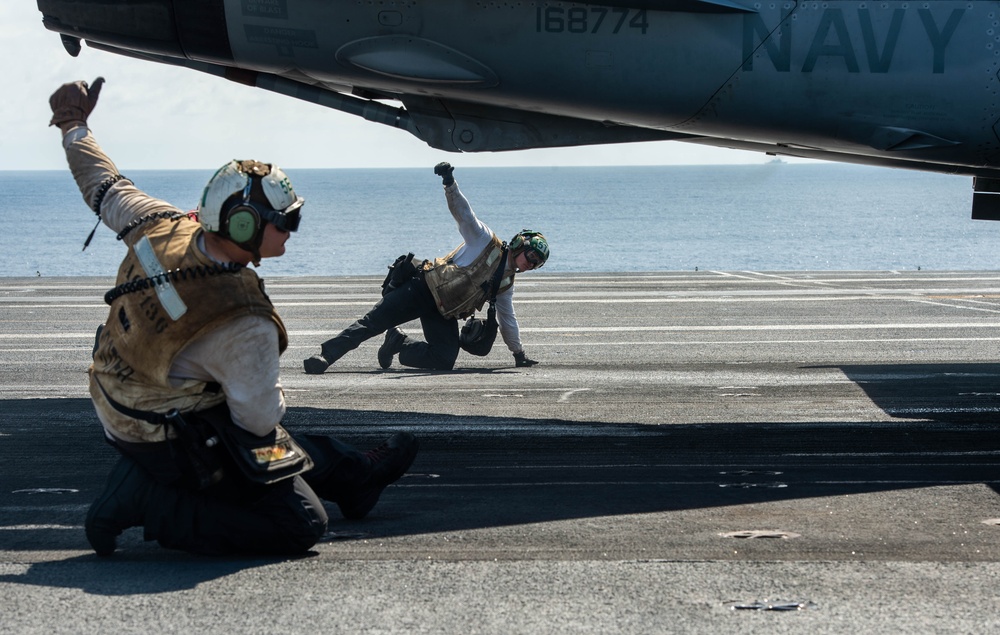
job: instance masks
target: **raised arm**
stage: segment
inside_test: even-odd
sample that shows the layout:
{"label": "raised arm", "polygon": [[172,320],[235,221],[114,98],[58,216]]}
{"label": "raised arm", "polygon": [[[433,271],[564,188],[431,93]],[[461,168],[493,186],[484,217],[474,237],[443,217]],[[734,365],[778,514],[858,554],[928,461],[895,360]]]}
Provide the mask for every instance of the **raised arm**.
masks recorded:
{"label": "raised arm", "polygon": [[492,232],[488,226],[477,218],[468,201],[459,188],[453,176],[454,167],[447,163],[438,163],[434,169],[434,173],[441,176],[449,210],[457,224],[461,236],[465,245],[456,257],[456,263],[463,265],[469,263],[464,261],[467,254],[469,262],[479,254],[489,243],[492,238]]}
{"label": "raised arm", "polygon": [[176,213],[181,211],[167,202],[149,196],[137,188],[119,172],[117,167],[100,146],[87,126],[88,118],[96,106],[105,79],[97,78],[91,87],[83,80],[64,84],[50,96],[50,106],[52,110],[51,126],[56,126],[63,132],[63,144],[70,170],[88,207],[112,230],[119,232],[134,219],[158,212]]}

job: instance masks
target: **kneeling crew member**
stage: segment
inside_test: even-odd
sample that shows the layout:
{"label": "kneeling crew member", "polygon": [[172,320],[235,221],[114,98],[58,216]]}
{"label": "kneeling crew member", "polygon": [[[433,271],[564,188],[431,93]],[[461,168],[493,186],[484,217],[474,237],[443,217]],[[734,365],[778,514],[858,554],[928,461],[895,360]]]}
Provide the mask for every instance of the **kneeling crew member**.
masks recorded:
{"label": "kneeling crew member", "polygon": [[108,442],[122,455],[85,519],[86,537],[98,555],[109,556],[115,551],[117,537],[128,527],[144,527],[144,539],[158,541],[163,547],[205,554],[298,554],[310,549],[326,532],[328,517],[320,497],[336,503],[346,518],[363,518],[375,505],[382,491],[409,469],[418,448],[413,435],[401,432],[367,454],[328,436],[289,437],[280,424],[287,408],[279,378],[279,356],[287,346],[287,331],[249,263],[282,255],[291,232],[297,230],[303,202],[279,167],[254,161],[231,161],[216,172],[204,189],[196,220],[170,204],[145,194],[119,173],[88,130],[87,119],[96,104],[103,81],[100,77],[91,87],[84,82],[65,83],[49,98],[53,113],[50,124],[61,128],[68,164],[86,202],[128,247],[113,289],[104,297],[111,307],[106,323],[99,329],[89,374],[91,396]]}

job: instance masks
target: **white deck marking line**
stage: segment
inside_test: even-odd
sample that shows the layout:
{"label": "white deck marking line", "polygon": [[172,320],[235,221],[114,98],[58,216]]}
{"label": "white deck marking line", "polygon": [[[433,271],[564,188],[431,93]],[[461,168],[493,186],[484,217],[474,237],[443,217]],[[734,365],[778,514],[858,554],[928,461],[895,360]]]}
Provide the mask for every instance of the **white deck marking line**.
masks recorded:
{"label": "white deck marking line", "polygon": [[589,388],[580,388],[566,391],[562,394],[558,400],[559,403],[567,402],[572,395],[579,392],[582,392],[592,390]]}

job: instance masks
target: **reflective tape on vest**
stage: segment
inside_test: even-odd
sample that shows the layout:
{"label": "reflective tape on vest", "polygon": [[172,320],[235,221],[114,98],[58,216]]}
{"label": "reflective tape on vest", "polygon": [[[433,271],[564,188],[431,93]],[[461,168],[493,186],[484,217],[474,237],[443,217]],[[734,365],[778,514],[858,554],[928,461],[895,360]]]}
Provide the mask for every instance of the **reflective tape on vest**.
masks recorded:
{"label": "reflective tape on vest", "polygon": [[136,255],[147,276],[152,277],[161,276],[159,284],[155,284],[154,288],[160,302],[172,320],[176,321],[187,312],[187,307],[172,284],[164,274],[165,272],[154,251],[148,237],[144,236],[134,246]]}

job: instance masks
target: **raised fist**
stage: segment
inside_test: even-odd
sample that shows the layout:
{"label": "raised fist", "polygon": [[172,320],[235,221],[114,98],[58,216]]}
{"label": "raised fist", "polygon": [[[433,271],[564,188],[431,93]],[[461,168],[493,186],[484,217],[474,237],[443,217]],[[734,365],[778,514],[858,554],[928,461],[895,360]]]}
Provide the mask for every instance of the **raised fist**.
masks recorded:
{"label": "raised fist", "polygon": [[448,186],[454,183],[454,179],[452,175],[454,168],[449,162],[441,162],[434,167],[434,173],[437,175],[442,177],[443,186]]}
{"label": "raised fist", "polygon": [[66,123],[77,122],[86,123],[89,116],[95,107],[102,87],[105,81],[103,77],[97,77],[91,85],[84,81],[79,81],[62,84],[50,97],[49,102],[53,114],[50,120],[49,126],[60,126]]}

